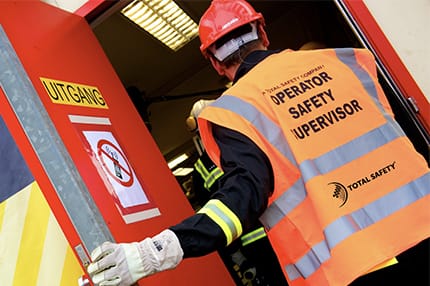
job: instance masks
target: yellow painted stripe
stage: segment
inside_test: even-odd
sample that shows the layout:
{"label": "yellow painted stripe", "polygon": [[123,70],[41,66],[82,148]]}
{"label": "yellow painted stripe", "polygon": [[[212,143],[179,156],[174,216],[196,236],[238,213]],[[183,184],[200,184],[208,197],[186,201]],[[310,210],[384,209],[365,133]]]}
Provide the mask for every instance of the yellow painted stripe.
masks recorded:
{"label": "yellow painted stripe", "polygon": [[43,196],[36,183],[32,184],[29,204],[27,209],[27,213],[23,231],[19,253],[15,271],[14,285],[18,286],[27,285],[36,285],[38,277],[39,269],[43,251],[44,241],[46,234],[50,212],[50,211]]}
{"label": "yellow painted stripe", "polygon": [[31,185],[30,185],[25,188],[8,199],[5,203],[1,232],[0,233],[0,273],[1,285],[8,286],[12,285],[14,279],[16,262],[17,262],[19,249],[20,249],[21,237],[23,229],[27,207],[30,195]]}
{"label": "yellow painted stripe", "polygon": [[54,217],[51,212],[48,220],[46,237],[44,241],[43,253],[42,255],[40,269],[38,275],[37,286],[54,285],[59,285],[63,269],[64,260],[65,258],[68,245],[62,234],[58,225]]}
{"label": "yellow painted stripe", "polygon": [[77,285],[77,279],[85,273],[73,253],[59,225],[52,213],[37,184],[33,183],[4,202],[0,204],[0,286],[61,286]]}
{"label": "yellow painted stripe", "polygon": [[1,233],[3,223],[4,215],[4,214],[6,206],[6,202],[2,202],[1,204],[0,202],[0,235]]}
{"label": "yellow painted stripe", "polygon": [[63,269],[64,269],[61,280],[60,286],[64,286],[77,285],[77,281],[79,277],[81,277],[84,273],[73,252],[71,248],[69,246],[67,249],[65,261]]}

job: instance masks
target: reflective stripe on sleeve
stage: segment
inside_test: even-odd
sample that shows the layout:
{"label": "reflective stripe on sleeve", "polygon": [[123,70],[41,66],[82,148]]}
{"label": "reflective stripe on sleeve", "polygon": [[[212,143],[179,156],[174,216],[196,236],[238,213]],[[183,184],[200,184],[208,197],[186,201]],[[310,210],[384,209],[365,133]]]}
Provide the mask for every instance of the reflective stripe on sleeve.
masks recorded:
{"label": "reflective stripe on sleeve", "polygon": [[204,185],[207,190],[210,191],[210,189],[215,182],[223,175],[223,171],[217,167],[213,169],[210,173],[200,159],[194,165],[196,169],[202,177],[204,181]]}
{"label": "reflective stripe on sleeve", "polygon": [[198,212],[200,214],[205,214],[215,222],[223,231],[226,237],[226,245],[228,245],[242,234],[242,226],[240,221],[238,217],[225,205],[221,201],[216,199],[212,199],[207,202]]}
{"label": "reflective stripe on sleeve", "polygon": [[211,171],[207,177],[205,179],[204,186],[209,190],[216,181],[223,175],[223,171],[221,169],[217,168],[215,168],[215,169]]}
{"label": "reflective stripe on sleeve", "polygon": [[202,177],[205,181],[207,176],[208,176],[208,172],[201,160],[200,158],[199,158],[194,165],[195,168]]}
{"label": "reflective stripe on sleeve", "polygon": [[245,246],[254,242],[262,238],[267,236],[265,231],[264,227],[261,227],[257,229],[246,234],[242,236],[241,235],[242,246]]}

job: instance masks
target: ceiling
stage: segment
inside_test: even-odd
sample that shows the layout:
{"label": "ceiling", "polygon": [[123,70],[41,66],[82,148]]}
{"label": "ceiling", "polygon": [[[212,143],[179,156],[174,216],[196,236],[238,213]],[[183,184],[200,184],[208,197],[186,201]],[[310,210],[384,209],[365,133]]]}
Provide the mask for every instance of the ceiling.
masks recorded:
{"label": "ceiling", "polygon": [[[216,98],[224,88],[227,79],[219,77],[199,52],[200,39],[196,38],[177,52],[173,52],[119,13],[119,7],[114,5],[90,23],[95,33],[123,84],[130,92],[137,108],[148,126],[163,155],[168,160],[181,153],[193,151],[192,135],[186,129],[185,120],[189,113],[194,102],[202,98]],[[268,1],[250,1],[256,10],[264,14],[266,22],[266,29],[271,43],[269,47],[273,49],[286,48],[297,49],[303,44],[312,40],[322,41],[329,46],[337,46],[350,45],[351,40],[341,20],[333,1]],[[211,2],[207,0],[175,1],[197,22]]]}

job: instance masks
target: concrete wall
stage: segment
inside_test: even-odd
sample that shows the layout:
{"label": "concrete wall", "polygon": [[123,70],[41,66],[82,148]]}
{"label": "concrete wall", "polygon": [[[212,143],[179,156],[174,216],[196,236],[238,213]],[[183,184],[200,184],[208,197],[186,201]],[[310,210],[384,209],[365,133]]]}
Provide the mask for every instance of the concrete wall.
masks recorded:
{"label": "concrete wall", "polygon": [[41,0],[41,1],[52,5],[60,8],[69,12],[74,12],[78,9],[89,0]]}
{"label": "concrete wall", "polygon": [[412,0],[408,1],[400,0],[364,0],[364,2],[382,29],[411,74],[426,97],[430,102],[430,40],[428,28],[430,25],[430,0]]}

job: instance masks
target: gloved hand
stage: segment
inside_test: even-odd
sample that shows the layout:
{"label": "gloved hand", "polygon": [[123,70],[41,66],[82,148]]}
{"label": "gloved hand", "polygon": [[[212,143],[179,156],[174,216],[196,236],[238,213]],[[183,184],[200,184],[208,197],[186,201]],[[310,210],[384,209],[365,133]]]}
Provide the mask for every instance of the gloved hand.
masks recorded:
{"label": "gloved hand", "polygon": [[167,229],[152,238],[147,238],[140,242],[126,243],[118,243],[105,242],[94,250],[91,255],[92,263],[88,266],[87,270],[94,284],[102,286],[127,286],[131,285],[142,278],[161,271],[175,268],[182,260],[183,256],[183,252],[178,239],[172,230]]}
{"label": "gloved hand", "polygon": [[190,116],[197,118],[204,108],[209,105],[216,100],[207,100],[201,99],[194,103],[191,111],[190,112]]}

